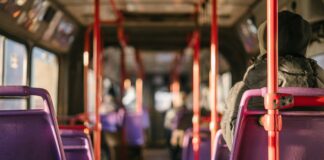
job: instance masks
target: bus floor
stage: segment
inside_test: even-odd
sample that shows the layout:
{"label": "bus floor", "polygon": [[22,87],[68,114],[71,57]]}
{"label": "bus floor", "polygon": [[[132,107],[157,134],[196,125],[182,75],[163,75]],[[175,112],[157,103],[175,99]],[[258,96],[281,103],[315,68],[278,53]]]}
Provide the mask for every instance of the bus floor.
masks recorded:
{"label": "bus floor", "polygon": [[170,158],[169,153],[167,148],[145,148],[143,152],[143,156],[144,160],[169,160]]}

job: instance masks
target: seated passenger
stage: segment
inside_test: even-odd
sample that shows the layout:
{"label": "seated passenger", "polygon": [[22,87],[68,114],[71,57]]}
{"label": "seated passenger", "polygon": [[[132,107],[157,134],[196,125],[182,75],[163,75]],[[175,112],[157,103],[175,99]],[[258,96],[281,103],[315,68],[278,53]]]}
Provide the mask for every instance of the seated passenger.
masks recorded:
{"label": "seated passenger", "polygon": [[[305,57],[307,47],[311,38],[311,28],[310,24],[297,14],[287,11],[279,12],[278,21],[278,52],[279,56],[278,61],[279,66],[278,70],[278,87],[301,87],[320,88],[324,88],[324,70],[317,65],[316,61]],[[235,84],[230,91],[226,103],[225,111],[221,126],[225,140],[231,150],[235,126],[241,98],[243,94],[246,90],[266,87],[267,81],[267,74],[266,67],[267,69],[266,52],[266,23],[264,23],[259,27],[258,34],[259,44],[260,50],[260,54],[251,66],[247,70],[242,81]]]}

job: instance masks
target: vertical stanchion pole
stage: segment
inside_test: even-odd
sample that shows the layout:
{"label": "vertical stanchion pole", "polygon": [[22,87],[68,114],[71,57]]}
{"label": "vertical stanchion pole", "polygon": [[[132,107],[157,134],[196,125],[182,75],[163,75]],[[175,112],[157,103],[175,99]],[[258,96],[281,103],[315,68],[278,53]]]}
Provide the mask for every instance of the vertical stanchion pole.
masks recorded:
{"label": "vertical stanchion pole", "polygon": [[268,133],[268,160],[279,160],[279,132],[281,128],[281,117],[279,113],[278,107],[280,103],[277,95],[278,87],[278,48],[277,50],[278,44],[278,0],[267,0],[267,76],[268,74],[267,81],[267,94],[265,97],[265,108],[267,109],[267,113],[265,116],[265,128]]}
{"label": "vertical stanchion pole", "polygon": [[136,49],[135,57],[137,64],[137,71],[136,88],[136,112],[138,113],[142,113],[143,109],[143,74],[144,70],[140,55],[140,53],[138,49]]}
{"label": "vertical stanchion pole", "polygon": [[136,80],[136,112],[140,114],[140,112],[141,114],[143,110],[142,106],[142,102],[143,86],[143,80],[141,75],[138,75],[138,76]]}
{"label": "vertical stanchion pole", "polygon": [[211,134],[211,154],[213,154],[215,148],[214,147],[216,133],[219,127],[219,119],[217,109],[217,95],[218,91],[217,87],[218,81],[218,59],[219,61],[218,54],[218,34],[217,13],[217,0],[212,0],[211,3],[211,14],[212,12],[211,21],[211,46],[210,55],[211,63],[210,61],[211,66],[209,83],[210,89],[210,98],[211,118],[210,128]]}
{"label": "vertical stanchion pole", "polygon": [[200,52],[200,38],[199,31],[195,31],[193,36],[194,40],[193,49],[194,49],[193,66],[193,110],[194,114],[193,119],[193,140],[194,160],[199,160],[200,150],[200,61],[200,56],[199,58]]}
{"label": "vertical stanchion pole", "polygon": [[90,34],[92,27],[93,26],[88,26],[86,31],[85,34],[84,46],[83,61],[83,77],[84,83],[83,81],[84,97],[84,112],[85,118],[84,122],[85,126],[89,127],[89,122],[88,97],[88,74],[89,62],[90,40]]}
{"label": "vertical stanchion pole", "polygon": [[177,54],[174,60],[173,65],[171,72],[171,84],[170,88],[172,93],[173,98],[172,100],[173,104],[179,105],[179,99],[183,97],[180,97],[180,88],[179,75],[180,73],[179,68],[180,68],[182,55]]}
{"label": "vertical stanchion pole", "polygon": [[96,83],[96,91],[95,95],[96,95],[95,119],[94,140],[95,160],[100,160],[101,158],[101,125],[100,121],[99,108],[101,103],[102,91],[102,87],[101,83],[102,79],[101,70],[101,46],[100,19],[100,8],[99,4],[100,2],[99,0],[95,0],[94,11],[94,38],[93,43],[94,53],[93,51],[94,59],[94,67]]}

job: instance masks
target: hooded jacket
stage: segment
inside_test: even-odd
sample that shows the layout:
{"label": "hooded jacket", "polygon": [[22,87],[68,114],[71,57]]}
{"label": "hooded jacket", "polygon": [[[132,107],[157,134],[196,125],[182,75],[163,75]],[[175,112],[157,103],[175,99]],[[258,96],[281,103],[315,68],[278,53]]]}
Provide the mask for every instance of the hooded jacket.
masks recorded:
{"label": "hooded jacket", "polygon": [[[324,88],[324,72],[322,68],[317,65],[316,61],[311,59],[305,58],[306,49],[311,37],[311,28],[309,23],[296,14],[286,11],[279,13],[279,29],[278,36],[279,40],[278,45],[278,51],[279,55],[278,60],[278,87],[299,87],[320,88]],[[241,98],[244,92],[251,89],[266,87],[267,83],[267,77],[266,42],[266,22],[259,26],[258,34],[260,54],[252,65],[247,70],[242,81],[235,84],[230,91],[226,102],[224,115],[221,124],[223,135],[226,142],[230,150],[232,147],[232,142]]]}

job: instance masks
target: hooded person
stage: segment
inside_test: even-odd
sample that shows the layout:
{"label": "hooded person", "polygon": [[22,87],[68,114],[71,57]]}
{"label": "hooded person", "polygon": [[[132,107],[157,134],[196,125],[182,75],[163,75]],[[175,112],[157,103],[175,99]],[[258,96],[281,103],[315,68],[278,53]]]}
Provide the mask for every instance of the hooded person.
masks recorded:
{"label": "hooded person", "polygon": [[[324,72],[322,68],[317,65],[316,61],[305,57],[306,51],[311,38],[311,33],[312,33],[310,24],[297,14],[287,11],[279,12],[278,19],[278,55],[279,53],[278,62],[278,87],[296,87],[319,88],[324,88]],[[226,102],[224,116],[221,123],[222,132],[225,140],[231,150],[232,145],[234,130],[239,109],[240,100],[244,92],[251,89],[266,87],[267,82],[266,38],[266,23],[264,23],[259,26],[258,34],[260,54],[251,66],[247,70],[242,81],[235,84],[230,91]],[[263,103],[259,106],[263,107]]]}

